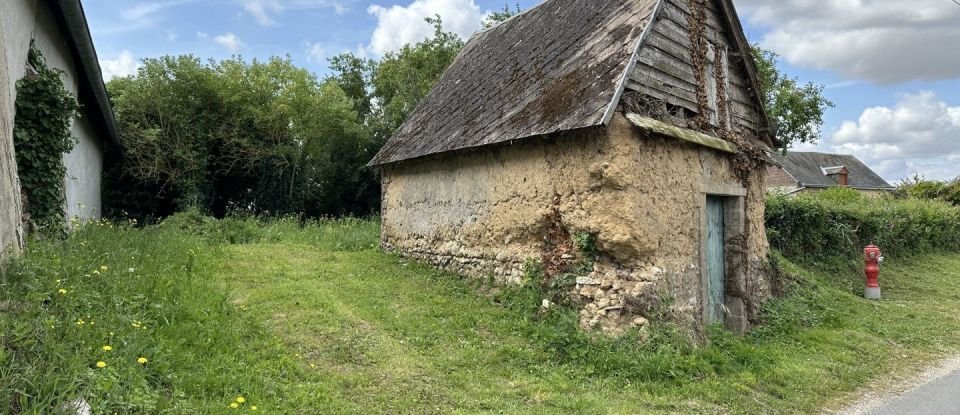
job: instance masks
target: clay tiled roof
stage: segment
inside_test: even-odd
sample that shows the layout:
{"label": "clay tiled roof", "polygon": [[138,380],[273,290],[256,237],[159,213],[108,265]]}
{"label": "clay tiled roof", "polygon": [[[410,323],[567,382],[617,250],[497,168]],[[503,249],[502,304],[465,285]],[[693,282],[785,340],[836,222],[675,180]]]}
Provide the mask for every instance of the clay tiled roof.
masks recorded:
{"label": "clay tiled roof", "polygon": [[657,4],[657,0],[548,0],[543,3],[491,29],[475,34],[436,85],[403,125],[369,164],[380,165],[445,152],[482,146],[535,136],[605,124],[615,109],[623,84]]}

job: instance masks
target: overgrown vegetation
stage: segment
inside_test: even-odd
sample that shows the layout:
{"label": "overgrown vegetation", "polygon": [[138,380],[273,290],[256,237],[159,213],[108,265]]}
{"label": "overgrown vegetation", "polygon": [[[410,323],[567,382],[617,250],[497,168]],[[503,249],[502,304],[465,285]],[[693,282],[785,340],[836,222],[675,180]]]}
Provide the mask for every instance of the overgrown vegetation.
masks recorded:
{"label": "overgrown vegetation", "polygon": [[206,64],[191,56],[146,59],[136,76],[112,80],[108,85],[117,115],[123,149],[122,154],[105,164],[108,168],[104,195],[109,215],[121,216],[125,213],[142,220],[152,217],[163,217],[194,206],[221,216],[233,210],[281,215],[295,213],[311,217],[346,214],[367,215],[374,211],[379,194],[371,174],[363,166],[376,150],[345,93],[334,81],[320,81],[306,70],[294,67],[288,59],[275,58],[265,62],[245,62],[240,58]]}
{"label": "overgrown vegetation", "polygon": [[65,220],[64,209],[65,204],[64,183],[66,169],[62,157],[75,146],[76,141],[71,132],[71,126],[78,113],[79,105],[76,99],[65,87],[63,81],[64,71],[48,67],[42,53],[31,44],[28,56],[29,69],[26,76],[17,82],[16,112],[14,130],[14,142],[18,174],[24,197],[23,202],[31,221],[43,229],[56,233],[61,232]]}
{"label": "overgrown vegetation", "polygon": [[960,208],[936,200],[898,199],[888,195],[871,198],[851,189],[836,188],[817,193],[802,194],[797,196],[776,195],[768,199],[766,209],[767,234],[772,246],[787,256],[809,265],[819,262],[835,265],[861,265],[863,247],[871,243],[877,244],[890,260],[902,260],[916,255],[934,252],[960,252]]}
{"label": "overgrown vegetation", "polygon": [[136,75],[111,81],[108,86],[117,116],[123,150],[109,163],[105,188],[105,206],[109,215],[143,219],[162,218],[193,206],[220,217],[234,211],[262,215],[297,215],[310,218],[345,215],[368,216],[379,209],[380,185],[374,171],[364,167],[422,99],[464,45],[458,35],[444,31],[438,18],[428,20],[436,29],[434,37],[386,54],[378,62],[347,54],[330,60],[332,74],[324,80],[292,64],[289,58],[273,58],[265,62],[236,59],[205,63],[193,56],[146,59]]}
{"label": "overgrown vegetation", "polygon": [[[190,211],[141,230],[126,224],[94,223],[79,228],[66,240],[32,241],[24,258],[10,264],[0,280],[0,413],[55,413],[63,403],[81,397],[92,403],[95,413],[234,413],[230,405],[272,413],[692,413],[809,413],[856,390],[868,379],[900,371],[960,347],[960,335],[950,328],[960,323],[953,310],[960,306],[960,296],[945,294],[960,291],[960,257],[930,255],[892,262],[883,270],[885,301],[869,302],[854,296],[834,278],[805,270],[779,259],[794,284],[789,295],[765,306],[765,326],[743,338],[716,330],[709,345],[694,347],[678,329],[658,322],[644,335],[636,332],[618,340],[598,337],[577,330],[576,310],[554,305],[542,308],[547,291],[537,283],[505,289],[463,279],[377,251],[378,222],[353,220],[308,222],[292,219],[262,221],[237,215],[219,221]],[[591,236],[577,233],[572,238],[579,252],[590,253]]]}
{"label": "overgrown vegetation", "polygon": [[897,190],[901,195],[922,200],[936,200],[949,203],[955,206],[960,206],[960,177],[951,181],[945,181],[927,180],[919,176],[914,176],[913,178],[907,179],[900,183]]}

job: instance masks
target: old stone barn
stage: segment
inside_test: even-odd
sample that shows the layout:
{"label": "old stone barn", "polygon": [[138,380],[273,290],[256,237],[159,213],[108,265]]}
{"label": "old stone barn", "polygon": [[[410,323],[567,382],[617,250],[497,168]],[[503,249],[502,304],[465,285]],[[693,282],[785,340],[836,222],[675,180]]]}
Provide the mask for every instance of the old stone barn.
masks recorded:
{"label": "old stone barn", "polygon": [[598,261],[571,288],[582,307],[581,325],[615,334],[665,316],[697,331],[716,322],[741,332],[757,317],[759,305],[770,296],[764,223],[764,149],[771,147],[771,133],[759,97],[755,70],[741,25],[730,0],[549,0],[491,29],[475,34],[442,78],[370,164],[382,168],[382,244],[385,249],[467,275],[519,282],[525,263],[532,259],[545,264],[546,279],[555,278],[579,259],[574,238],[594,237]]}

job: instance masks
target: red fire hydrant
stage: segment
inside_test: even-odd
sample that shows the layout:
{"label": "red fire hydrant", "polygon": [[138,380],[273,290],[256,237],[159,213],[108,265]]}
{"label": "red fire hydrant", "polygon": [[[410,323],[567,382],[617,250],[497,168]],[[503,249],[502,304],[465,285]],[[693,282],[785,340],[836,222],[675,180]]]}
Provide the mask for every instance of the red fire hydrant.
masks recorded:
{"label": "red fire hydrant", "polygon": [[876,246],[872,244],[864,248],[866,283],[864,294],[866,299],[872,299],[876,300],[881,298],[881,291],[878,279],[880,270],[879,265],[883,262],[883,258],[880,249]]}

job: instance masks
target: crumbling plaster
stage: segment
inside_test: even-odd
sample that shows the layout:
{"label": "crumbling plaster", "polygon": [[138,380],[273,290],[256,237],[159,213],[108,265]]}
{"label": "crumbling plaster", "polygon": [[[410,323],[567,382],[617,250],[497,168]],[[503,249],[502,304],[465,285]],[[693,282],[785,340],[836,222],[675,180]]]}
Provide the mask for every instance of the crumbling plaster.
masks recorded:
{"label": "crumbling plaster", "polygon": [[743,314],[727,324],[741,330],[756,313],[757,305],[770,295],[764,272],[767,246],[763,225],[764,176],[759,170],[747,188],[742,187],[724,153],[669,138],[651,136],[634,129],[619,112],[607,128],[569,132],[549,137],[389,165],[383,169],[382,247],[462,274],[518,282],[523,276],[523,263],[541,257],[552,211],[556,208],[567,231],[594,233],[601,256],[594,269],[575,289],[586,305],[581,313],[583,326],[616,333],[629,326],[644,326],[651,312],[649,304],[630,304],[639,298],[670,297],[670,315],[691,327],[703,328],[702,240],[704,207],[707,194],[728,195],[736,206],[744,207],[731,220],[738,220],[739,233],[728,233],[728,292],[731,311]]}

